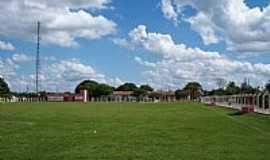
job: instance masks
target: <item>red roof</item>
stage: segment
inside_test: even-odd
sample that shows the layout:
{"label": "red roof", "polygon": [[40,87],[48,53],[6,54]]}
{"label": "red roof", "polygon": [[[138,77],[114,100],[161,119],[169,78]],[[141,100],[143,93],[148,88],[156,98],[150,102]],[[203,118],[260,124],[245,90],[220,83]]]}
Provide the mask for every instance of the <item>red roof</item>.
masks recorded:
{"label": "red roof", "polygon": [[67,93],[46,93],[46,96],[52,96],[56,97],[60,96],[64,97],[73,96],[81,96],[81,94],[77,94]]}
{"label": "red roof", "polygon": [[114,90],[113,95],[122,96],[130,96],[134,94],[134,91],[115,91]]}

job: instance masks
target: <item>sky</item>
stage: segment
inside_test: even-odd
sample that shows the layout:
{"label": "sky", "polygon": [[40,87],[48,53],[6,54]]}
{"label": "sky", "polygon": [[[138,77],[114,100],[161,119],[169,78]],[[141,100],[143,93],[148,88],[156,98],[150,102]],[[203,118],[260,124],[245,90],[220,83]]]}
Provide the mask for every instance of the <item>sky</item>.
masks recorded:
{"label": "sky", "polygon": [[270,78],[270,9],[269,0],[146,0],[138,0],[134,1],[120,0],[60,0],[56,1],[44,0],[0,0],[0,76],[6,80],[13,91],[35,91],[35,64],[37,21],[41,21],[40,74],[40,90],[55,91],[73,91],[77,84],[84,80],[88,79],[117,86],[126,82],[132,82],[138,84],[148,84],[157,89],[165,89],[165,90],[182,88],[187,82],[199,81],[205,89],[217,88],[216,81],[219,77],[228,81],[235,81],[238,85],[247,78],[253,86],[263,86]]}

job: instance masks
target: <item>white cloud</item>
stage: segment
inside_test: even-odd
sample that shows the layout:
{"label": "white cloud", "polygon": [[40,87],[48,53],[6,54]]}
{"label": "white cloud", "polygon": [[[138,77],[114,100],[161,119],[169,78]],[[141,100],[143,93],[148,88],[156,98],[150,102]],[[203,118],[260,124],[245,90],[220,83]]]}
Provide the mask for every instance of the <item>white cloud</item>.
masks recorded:
{"label": "white cloud", "polygon": [[[244,0],[222,0],[218,1],[214,0],[173,0],[174,8],[182,8],[186,6],[190,6],[196,10],[197,14],[193,16],[183,19],[191,24],[191,28],[196,31],[200,34],[205,44],[217,43],[222,40],[226,42],[229,51],[230,50],[244,52],[265,52],[270,50],[270,28],[269,30],[270,19],[268,18],[270,14],[270,5],[261,9],[257,7],[252,8],[248,6]],[[177,13],[180,15],[184,14],[183,12]]]}
{"label": "white cloud", "polygon": [[139,57],[135,57],[135,61],[141,65],[148,67],[156,67],[156,64],[151,62],[145,61],[141,58]]}
{"label": "white cloud", "polygon": [[2,41],[0,39],[0,50],[4,50],[11,51],[15,50],[15,48],[11,43]]}
{"label": "white cloud", "polygon": [[111,85],[115,87],[117,87],[125,83],[121,80],[122,79],[115,77],[117,78],[109,78],[104,82]]}
{"label": "white cloud", "polygon": [[135,49],[134,46],[125,39],[118,38],[114,38],[112,41],[114,44],[124,48],[128,48],[132,50]]}
{"label": "white cloud", "polygon": [[75,59],[70,59],[72,60],[62,60],[59,62],[52,64],[47,72],[53,75],[55,75],[55,77],[65,81],[79,81],[83,79],[99,79],[99,78],[103,79],[105,76],[101,74],[97,74],[96,72],[91,66],[82,64],[79,60]]}
{"label": "white cloud", "polygon": [[0,57],[0,77],[6,78],[11,76],[16,75],[16,70],[18,67],[18,65],[11,59],[13,58],[4,58]]}
{"label": "white cloud", "polygon": [[63,0],[57,1],[45,0],[39,1],[41,0],[26,0],[25,2],[29,4],[43,6],[49,6],[56,7],[54,6],[61,7],[65,7],[67,6],[73,8],[87,8],[100,9],[104,9],[108,7],[108,4],[112,1],[108,0]]}
{"label": "white cloud", "polygon": [[10,55],[10,56],[5,58],[1,57],[0,58],[0,77],[3,77],[11,80],[17,77],[14,76],[17,76],[17,71],[20,67],[21,65],[27,63],[25,62],[29,62],[33,60],[33,57],[27,55],[23,53],[15,53],[17,54]]}
{"label": "white cloud", "polygon": [[165,58],[170,59],[184,60],[188,60],[196,58],[218,58],[221,56],[216,52],[205,52],[198,48],[188,48],[186,45],[182,44],[177,44],[173,41],[171,36],[168,34],[152,33],[148,33],[146,30],[146,26],[142,25],[140,25],[137,27],[129,33],[129,38],[131,43],[136,44],[139,46],[141,46],[150,51],[161,55]]}
{"label": "white cloud", "polygon": [[161,9],[164,14],[165,18],[170,19],[168,20],[173,20],[175,23],[176,25],[178,22],[178,15],[174,8],[173,3],[172,5],[172,0],[162,0],[161,3]]}
{"label": "white cloud", "polygon": [[41,29],[42,43],[58,45],[64,47],[77,47],[78,45],[77,38],[96,39],[115,33],[117,25],[112,21],[101,15],[95,16],[90,13],[83,10],[88,8],[101,9],[105,8],[110,1],[106,0],[81,0],[77,1],[67,0],[50,1],[48,0],[44,1],[36,0],[11,0],[9,1],[0,1],[0,22],[5,25],[0,25],[0,35],[34,41],[36,33],[36,22],[41,20]]}
{"label": "white cloud", "polygon": [[15,63],[21,63],[31,61],[33,60],[33,57],[29,56],[25,54],[21,53],[18,54],[18,53],[14,54],[13,54],[11,58],[11,60]]}
{"label": "white cloud", "polygon": [[239,83],[245,78],[250,78],[253,82],[253,84],[260,85],[267,81],[270,75],[270,64],[254,64],[244,61],[232,60],[224,56],[217,52],[210,52],[204,51],[198,48],[191,48],[187,47],[183,44],[179,44],[175,43],[170,35],[166,34],[147,32],[146,26],[140,25],[130,32],[128,41],[153,53],[160,55],[161,60],[156,62],[149,62],[137,57],[134,59],[141,65],[148,67],[144,74],[148,80],[148,83],[158,88],[178,88],[183,87],[184,84],[190,81],[199,81],[207,88],[213,88],[215,83],[214,82],[216,78],[223,78],[229,80],[227,81],[233,80]]}
{"label": "white cloud", "polygon": [[[72,59],[61,60],[59,61],[54,61],[53,63],[45,65],[40,74],[44,77],[41,81],[41,88],[48,90],[54,91],[56,86],[58,91],[73,91],[75,88],[81,81],[86,80],[94,80],[100,83],[107,83],[114,86],[117,85],[123,82],[118,78],[112,78],[98,72],[90,65],[85,64],[80,61],[80,60],[74,58]],[[32,79],[34,80],[34,74]]]}
{"label": "white cloud", "polygon": [[216,35],[215,31],[215,27],[213,23],[210,20],[207,15],[203,14],[204,13],[199,13],[197,16],[193,17],[192,17],[188,20],[191,25],[191,28],[196,31],[199,32],[202,38],[203,42],[207,45],[214,43],[218,43],[220,38]]}
{"label": "white cloud", "polygon": [[[39,86],[41,90],[52,91],[74,91],[75,87],[83,80],[93,80],[97,81],[101,83],[106,83],[115,86],[117,86],[123,83],[119,78],[115,77],[115,78],[107,76],[99,72],[94,68],[90,65],[82,63],[80,60],[73,58],[74,59],[57,60],[53,57],[45,57],[44,61],[43,61],[40,73],[40,86]],[[22,73],[19,69],[23,68],[27,64],[23,62],[28,62],[33,60],[33,57],[30,57],[24,54],[15,54],[5,58],[0,58],[0,77],[4,77],[8,81],[10,86],[13,91],[26,91],[26,88],[28,88],[30,92],[35,90],[35,74],[28,74],[25,72]],[[34,67],[34,60],[33,65]]]}

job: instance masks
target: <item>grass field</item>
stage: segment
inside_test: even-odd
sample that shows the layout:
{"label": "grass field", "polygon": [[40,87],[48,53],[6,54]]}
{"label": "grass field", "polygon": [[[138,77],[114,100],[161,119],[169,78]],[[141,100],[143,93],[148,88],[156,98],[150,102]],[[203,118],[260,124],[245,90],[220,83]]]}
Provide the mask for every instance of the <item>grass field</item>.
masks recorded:
{"label": "grass field", "polygon": [[28,160],[58,159],[63,160],[88,159],[95,160],[179,160],[183,159],[190,160],[270,160],[270,117],[254,114],[236,115],[232,115],[235,111],[222,108],[212,108],[199,104],[144,104],[134,103],[130,104],[126,103],[119,104],[91,103],[87,104],[71,103],[21,104],[0,104],[0,160],[13,160],[17,159]]}

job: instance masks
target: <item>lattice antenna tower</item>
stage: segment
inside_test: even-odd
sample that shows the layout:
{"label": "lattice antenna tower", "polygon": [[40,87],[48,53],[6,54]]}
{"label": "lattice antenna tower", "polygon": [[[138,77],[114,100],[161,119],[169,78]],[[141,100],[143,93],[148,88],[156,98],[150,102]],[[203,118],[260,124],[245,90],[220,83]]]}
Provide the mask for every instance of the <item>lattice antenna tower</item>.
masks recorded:
{"label": "lattice antenna tower", "polygon": [[39,94],[39,81],[40,65],[40,26],[41,24],[38,20],[37,25],[37,43],[36,58],[36,77],[35,81],[36,93]]}

